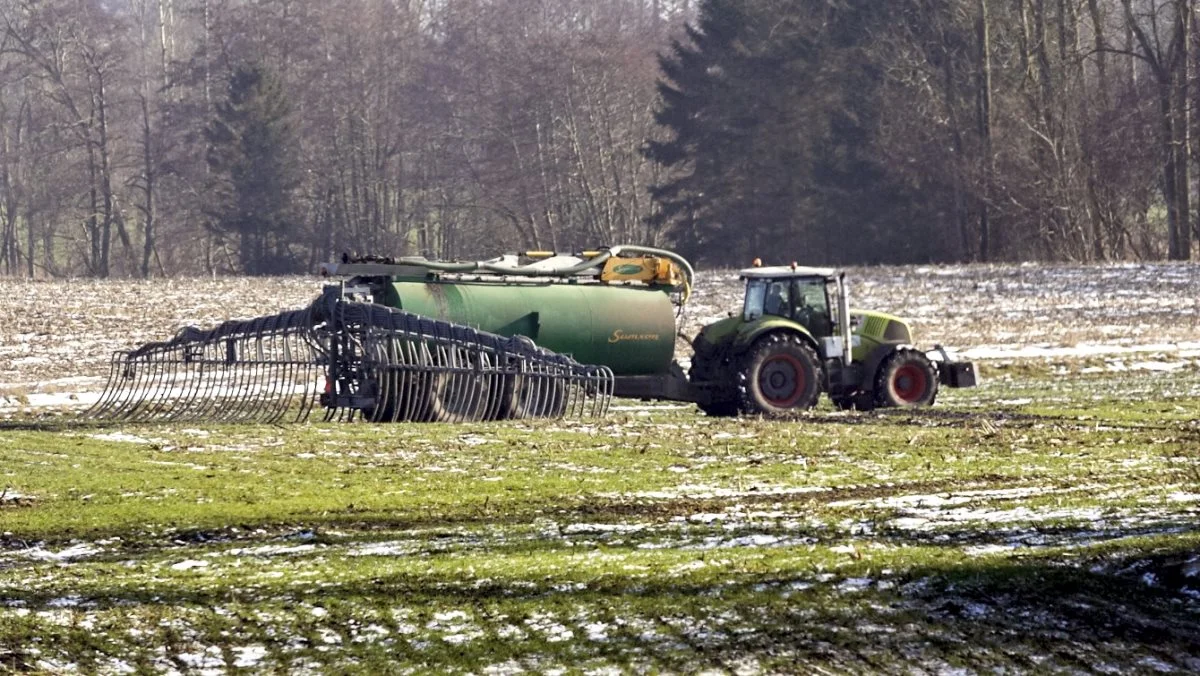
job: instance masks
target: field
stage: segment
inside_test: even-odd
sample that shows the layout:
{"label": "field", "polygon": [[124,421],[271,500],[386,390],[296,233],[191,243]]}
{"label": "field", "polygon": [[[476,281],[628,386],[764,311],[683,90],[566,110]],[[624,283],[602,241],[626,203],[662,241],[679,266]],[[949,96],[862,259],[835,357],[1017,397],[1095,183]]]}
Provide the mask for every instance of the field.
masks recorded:
{"label": "field", "polygon": [[[753,673],[1196,672],[1200,666],[1200,269],[1187,265],[1087,267],[1056,266],[854,269],[856,306],[890,310],[914,320],[921,345],[944,344],[980,362],[985,381],[977,390],[943,391],[935,408],[918,412],[842,413],[827,405],[791,421],[709,419],[689,407],[622,401],[605,420],[439,425],[156,426],[84,427],[71,424],[69,412],[99,392],[112,349],[166,336],[187,322],[201,324],[299,306],[315,295],[319,282],[308,279],[129,282],[0,282],[0,403],[7,418],[0,439],[0,671],[111,673],[353,672],[588,673],[664,672]],[[703,278],[683,327],[688,332],[737,305],[738,290],[727,272]]]}

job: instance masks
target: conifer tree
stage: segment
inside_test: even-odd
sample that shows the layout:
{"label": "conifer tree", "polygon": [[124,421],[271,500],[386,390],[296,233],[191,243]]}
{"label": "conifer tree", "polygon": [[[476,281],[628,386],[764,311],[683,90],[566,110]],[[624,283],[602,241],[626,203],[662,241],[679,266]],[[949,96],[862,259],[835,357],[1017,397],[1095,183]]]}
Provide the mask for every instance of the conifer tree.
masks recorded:
{"label": "conifer tree", "polygon": [[646,143],[644,154],[666,168],[665,179],[650,189],[659,208],[655,225],[668,229],[680,250],[698,260],[738,266],[755,257],[772,257],[783,248],[808,262],[839,263],[904,248],[909,223],[920,221],[909,189],[890,172],[878,149],[882,72],[879,56],[870,50],[871,30],[884,25],[888,11],[873,0],[851,0],[835,3],[811,0],[703,0],[696,24],[661,58],[660,103],[656,118],[666,137]]}
{"label": "conifer tree", "polygon": [[299,180],[295,167],[295,139],[288,102],[278,80],[260,65],[244,65],[235,69],[230,78],[227,100],[217,106],[216,115],[205,131],[209,146],[207,157],[212,177],[208,210],[210,226],[220,238],[236,243],[241,272],[254,275],[297,272],[297,261],[291,250],[291,240],[297,233],[293,195]]}

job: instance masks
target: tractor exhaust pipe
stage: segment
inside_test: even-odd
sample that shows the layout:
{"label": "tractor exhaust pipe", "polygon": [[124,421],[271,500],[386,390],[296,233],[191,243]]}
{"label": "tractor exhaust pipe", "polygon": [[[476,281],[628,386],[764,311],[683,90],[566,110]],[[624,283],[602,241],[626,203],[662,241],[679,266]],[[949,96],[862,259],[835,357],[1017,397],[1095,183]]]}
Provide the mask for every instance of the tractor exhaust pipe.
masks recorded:
{"label": "tractor exhaust pipe", "polygon": [[850,312],[850,305],[847,286],[845,282],[845,272],[838,274],[838,284],[839,290],[838,299],[838,313],[840,334],[843,338],[842,355],[844,365],[850,365],[852,361],[852,342]]}

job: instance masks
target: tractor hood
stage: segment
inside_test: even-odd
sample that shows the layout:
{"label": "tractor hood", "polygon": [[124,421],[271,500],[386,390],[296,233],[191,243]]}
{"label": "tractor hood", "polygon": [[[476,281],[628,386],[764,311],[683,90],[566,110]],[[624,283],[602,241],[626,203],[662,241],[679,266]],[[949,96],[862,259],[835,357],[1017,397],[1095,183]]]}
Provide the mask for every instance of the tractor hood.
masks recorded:
{"label": "tractor hood", "polygon": [[897,316],[881,312],[851,309],[850,314],[852,335],[871,339],[877,342],[898,342],[908,344],[912,344],[912,333],[910,325],[905,321]]}

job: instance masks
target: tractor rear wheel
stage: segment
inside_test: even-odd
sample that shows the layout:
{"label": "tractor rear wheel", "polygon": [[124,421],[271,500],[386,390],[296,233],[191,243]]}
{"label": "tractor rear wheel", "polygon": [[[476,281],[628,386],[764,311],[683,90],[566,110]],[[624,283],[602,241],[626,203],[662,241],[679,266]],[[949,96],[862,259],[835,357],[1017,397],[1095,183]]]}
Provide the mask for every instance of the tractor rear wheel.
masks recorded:
{"label": "tractor rear wheel", "polygon": [[815,351],[796,335],[784,333],[772,333],[759,340],[746,355],[737,374],[740,411],[744,413],[775,416],[812,408],[817,402],[821,392],[821,369]]}
{"label": "tractor rear wheel", "polygon": [[909,348],[902,348],[897,350],[883,361],[875,378],[875,401],[879,407],[907,407],[933,405],[938,389],[938,376],[934,366],[923,353]]}

